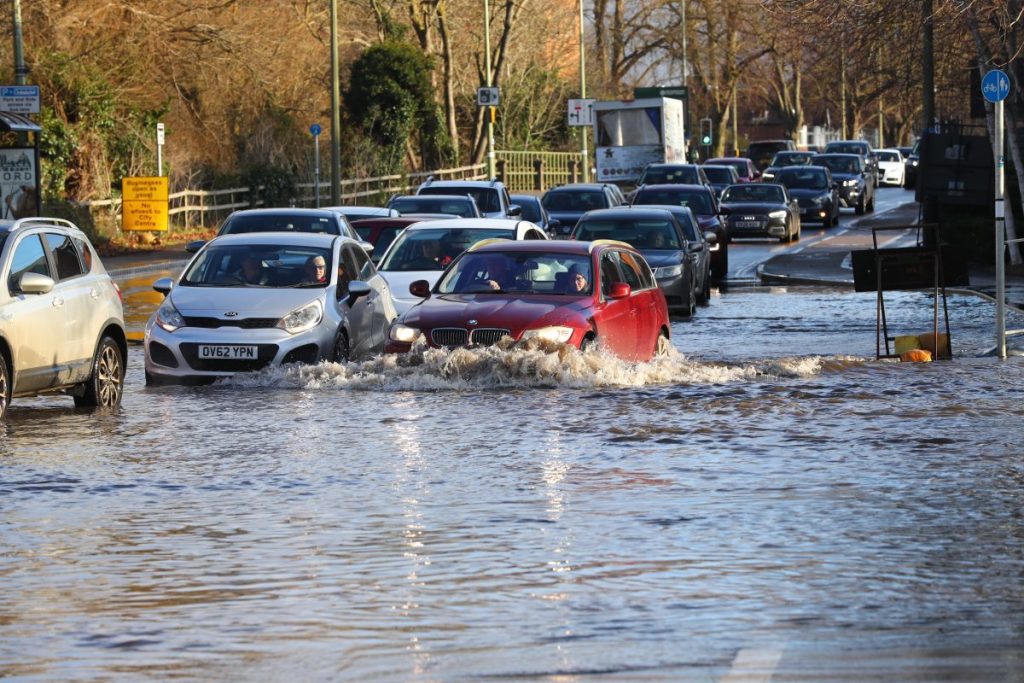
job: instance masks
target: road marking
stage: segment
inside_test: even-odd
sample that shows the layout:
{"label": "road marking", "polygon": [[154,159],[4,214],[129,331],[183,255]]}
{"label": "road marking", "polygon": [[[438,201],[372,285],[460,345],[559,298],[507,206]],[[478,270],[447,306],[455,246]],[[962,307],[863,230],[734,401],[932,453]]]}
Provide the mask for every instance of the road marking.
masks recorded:
{"label": "road marking", "polygon": [[743,649],[738,652],[729,671],[720,681],[720,683],[769,683],[783,653],[782,649],[766,648],[758,648],[754,649]]}

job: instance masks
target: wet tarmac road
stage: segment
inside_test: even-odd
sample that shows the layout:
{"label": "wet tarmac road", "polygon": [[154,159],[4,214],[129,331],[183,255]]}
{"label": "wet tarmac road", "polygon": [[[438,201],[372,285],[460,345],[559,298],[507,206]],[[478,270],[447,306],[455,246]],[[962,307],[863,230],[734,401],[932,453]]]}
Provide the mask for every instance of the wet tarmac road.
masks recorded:
{"label": "wet tarmac road", "polygon": [[[0,442],[4,601],[0,602],[0,673],[14,680],[281,680],[436,681],[503,680],[630,681],[1023,681],[1024,510],[1024,360],[984,357],[991,344],[991,303],[964,295],[950,298],[955,360],[917,365],[874,360],[875,297],[839,289],[748,287],[719,292],[692,320],[673,323],[673,341],[679,353],[650,364],[522,350],[440,353],[272,371],[204,388],[144,388],[140,346],[131,347],[125,405],[116,414],[81,413],[60,397],[15,401]],[[919,293],[893,293],[890,324],[911,332],[930,324],[931,299]],[[129,300],[147,288],[128,285]]]}

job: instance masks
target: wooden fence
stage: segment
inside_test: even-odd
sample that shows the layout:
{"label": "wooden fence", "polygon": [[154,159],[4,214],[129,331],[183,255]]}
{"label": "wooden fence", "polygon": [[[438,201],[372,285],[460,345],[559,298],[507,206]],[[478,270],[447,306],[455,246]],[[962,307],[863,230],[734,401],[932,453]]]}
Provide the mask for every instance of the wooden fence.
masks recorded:
{"label": "wooden fence", "polygon": [[[552,186],[579,181],[582,175],[582,156],[578,153],[497,151],[496,174],[511,192],[543,191]],[[172,228],[190,228],[216,225],[234,210],[264,206],[259,188],[239,187],[216,190],[186,189],[169,194],[169,216]],[[349,205],[383,205],[392,195],[414,193],[417,187],[429,177],[438,180],[483,180],[487,178],[485,163],[432,171],[345,180],[340,181],[340,202]],[[314,207],[319,193],[319,206],[330,204],[330,182],[321,181],[318,186],[311,182],[298,184],[299,196],[292,201],[293,206]],[[75,203],[94,215],[103,214],[119,220],[121,204],[120,197]]]}

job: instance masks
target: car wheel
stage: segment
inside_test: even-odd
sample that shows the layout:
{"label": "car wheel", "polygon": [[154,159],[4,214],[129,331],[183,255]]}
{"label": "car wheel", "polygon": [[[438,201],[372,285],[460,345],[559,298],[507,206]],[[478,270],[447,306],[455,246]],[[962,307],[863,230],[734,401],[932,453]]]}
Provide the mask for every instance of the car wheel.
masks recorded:
{"label": "car wheel", "polygon": [[685,317],[692,317],[696,308],[696,299],[695,284],[693,280],[692,270],[687,283],[684,307],[680,310]]}
{"label": "car wheel", "polygon": [[829,221],[829,226],[834,227],[839,224],[839,213],[838,209],[835,209],[834,212]]}
{"label": "car wheel", "polygon": [[875,197],[873,193],[871,197],[871,198],[866,207],[866,211],[869,212],[874,212],[875,206]]}
{"label": "car wheel", "polygon": [[350,355],[349,339],[347,333],[344,329],[340,329],[335,340],[331,360],[336,363],[341,363],[348,362]]}
{"label": "car wheel", "polygon": [[793,241],[799,241],[801,237],[802,223],[798,223],[797,226],[795,233],[793,237]]}
{"label": "car wheel", "polygon": [[589,335],[584,337],[580,345],[580,352],[585,353],[596,347],[597,343],[596,337]]}
{"label": "car wheel", "polygon": [[6,359],[0,353],[0,420],[5,417],[10,400],[11,388],[11,381]]}
{"label": "car wheel", "polygon": [[719,264],[712,266],[712,277],[718,281],[723,281],[726,279],[728,271],[728,251],[723,248],[722,254]]}
{"label": "car wheel", "polygon": [[95,407],[112,408],[118,406],[121,402],[125,377],[125,368],[124,359],[120,348],[113,338],[104,335],[99,344],[94,358],[91,376],[83,385],[83,393],[74,397],[75,405],[81,407]]}
{"label": "car wheel", "polygon": [[864,195],[862,194],[855,208],[855,215],[864,215],[866,207]]}

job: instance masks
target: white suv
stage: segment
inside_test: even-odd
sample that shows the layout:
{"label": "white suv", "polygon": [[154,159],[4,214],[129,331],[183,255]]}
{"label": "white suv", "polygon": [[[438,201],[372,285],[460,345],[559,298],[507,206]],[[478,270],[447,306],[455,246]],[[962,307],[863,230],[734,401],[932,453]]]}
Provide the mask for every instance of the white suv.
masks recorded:
{"label": "white suv", "polygon": [[461,180],[436,181],[431,177],[418,187],[416,194],[421,195],[468,195],[474,199],[483,217],[509,219],[521,216],[521,208],[513,203],[505,186],[501,181],[496,180],[484,181]]}
{"label": "white suv", "polygon": [[77,406],[115,407],[121,402],[126,365],[127,349],[121,294],[105,270],[85,234],[69,221],[53,218],[26,218],[11,222],[0,222],[0,417],[4,416],[11,398],[57,392],[71,393]]}

